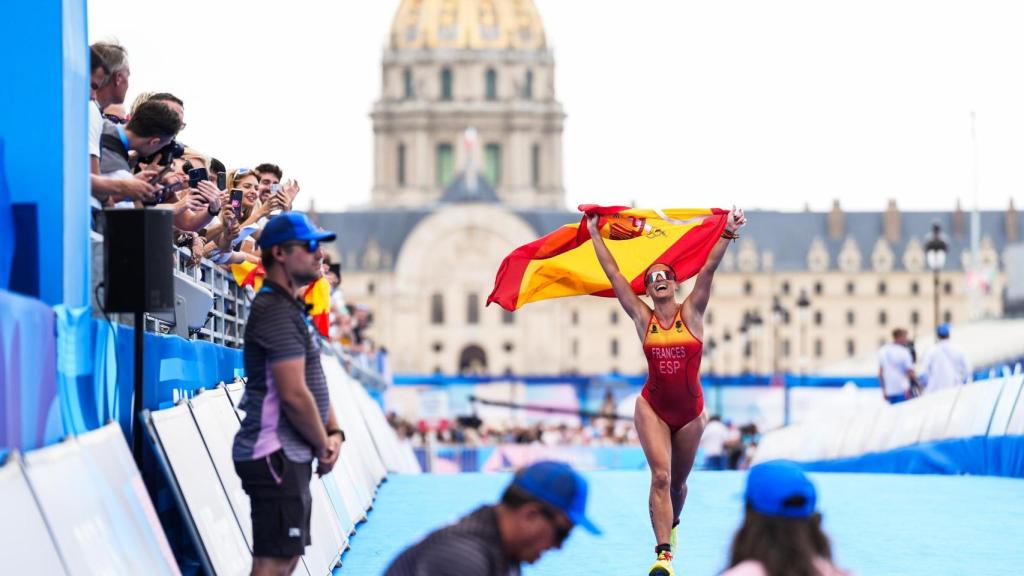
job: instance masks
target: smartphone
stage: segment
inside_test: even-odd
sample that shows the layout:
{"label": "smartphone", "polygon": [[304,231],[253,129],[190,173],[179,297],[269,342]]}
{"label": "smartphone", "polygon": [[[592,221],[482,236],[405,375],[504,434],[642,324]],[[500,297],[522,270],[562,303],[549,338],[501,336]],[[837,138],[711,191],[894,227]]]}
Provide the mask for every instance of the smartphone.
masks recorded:
{"label": "smartphone", "polygon": [[241,219],[241,207],[243,195],[243,190],[235,188],[231,190],[230,195],[230,199],[231,207],[235,215],[236,219]]}
{"label": "smartphone", "polygon": [[272,194],[277,192],[281,190],[281,185],[278,183],[274,183],[276,184],[272,184],[270,190]]}
{"label": "smartphone", "polygon": [[145,205],[150,206],[164,203],[169,198],[171,194],[183,188],[185,183],[180,180],[178,180],[170,184],[157,188],[154,192],[154,197],[152,201],[142,203]]}
{"label": "smartphone", "polygon": [[195,168],[188,171],[189,185],[190,188],[196,188],[201,181],[208,179],[208,170],[204,167],[198,167],[200,168]]}
{"label": "smartphone", "polygon": [[226,172],[217,172],[217,186],[219,190],[226,190]]}

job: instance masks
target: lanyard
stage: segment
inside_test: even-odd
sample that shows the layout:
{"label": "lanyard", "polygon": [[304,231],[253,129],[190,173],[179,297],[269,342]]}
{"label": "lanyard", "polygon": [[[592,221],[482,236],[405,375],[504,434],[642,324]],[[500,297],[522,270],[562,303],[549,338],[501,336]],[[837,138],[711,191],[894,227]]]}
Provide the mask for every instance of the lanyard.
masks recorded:
{"label": "lanyard", "polygon": [[121,141],[124,146],[126,152],[130,151],[129,142],[124,129],[121,125],[117,125],[116,128],[120,137]]}

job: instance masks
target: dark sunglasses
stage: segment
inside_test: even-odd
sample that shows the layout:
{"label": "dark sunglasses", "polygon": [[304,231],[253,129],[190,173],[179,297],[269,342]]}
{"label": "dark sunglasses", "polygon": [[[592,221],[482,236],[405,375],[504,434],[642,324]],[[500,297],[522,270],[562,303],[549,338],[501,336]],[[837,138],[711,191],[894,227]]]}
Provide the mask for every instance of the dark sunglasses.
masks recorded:
{"label": "dark sunglasses", "polygon": [[125,124],[126,120],[120,117],[113,114],[102,114],[103,118],[110,122],[114,124]]}
{"label": "dark sunglasses", "polygon": [[649,286],[651,284],[661,280],[666,280],[675,281],[676,279],[674,272],[670,269],[668,270],[657,270],[649,273],[645,278],[645,286]]}
{"label": "dark sunglasses", "polygon": [[558,522],[559,514],[556,512],[544,506],[539,507],[540,514],[547,519],[554,530],[555,534],[555,539],[558,546],[562,545],[568,537],[572,529],[572,526],[565,526]]}
{"label": "dark sunglasses", "polygon": [[295,241],[289,242],[284,245],[289,246],[303,246],[308,253],[314,253],[319,249],[320,245],[320,241],[316,239],[310,239],[312,240],[300,241]]}

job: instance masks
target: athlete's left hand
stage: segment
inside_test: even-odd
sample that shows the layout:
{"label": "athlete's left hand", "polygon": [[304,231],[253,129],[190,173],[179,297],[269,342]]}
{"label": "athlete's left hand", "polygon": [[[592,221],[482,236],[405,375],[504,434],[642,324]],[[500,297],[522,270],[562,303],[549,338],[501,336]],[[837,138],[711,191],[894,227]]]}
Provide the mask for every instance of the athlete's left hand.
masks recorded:
{"label": "athlete's left hand", "polygon": [[728,222],[726,226],[726,232],[734,233],[747,224],[747,220],[744,212],[742,208],[736,208],[735,205],[730,213]]}

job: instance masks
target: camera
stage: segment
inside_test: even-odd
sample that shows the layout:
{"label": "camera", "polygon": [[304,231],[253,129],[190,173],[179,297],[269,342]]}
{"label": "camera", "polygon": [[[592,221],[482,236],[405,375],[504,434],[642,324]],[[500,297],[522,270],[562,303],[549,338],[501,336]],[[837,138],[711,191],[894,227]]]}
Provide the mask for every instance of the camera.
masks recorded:
{"label": "camera", "polygon": [[184,155],[185,149],[183,145],[174,140],[154,154],[154,157],[159,157],[158,164],[162,166],[169,166],[173,160],[181,157]]}

